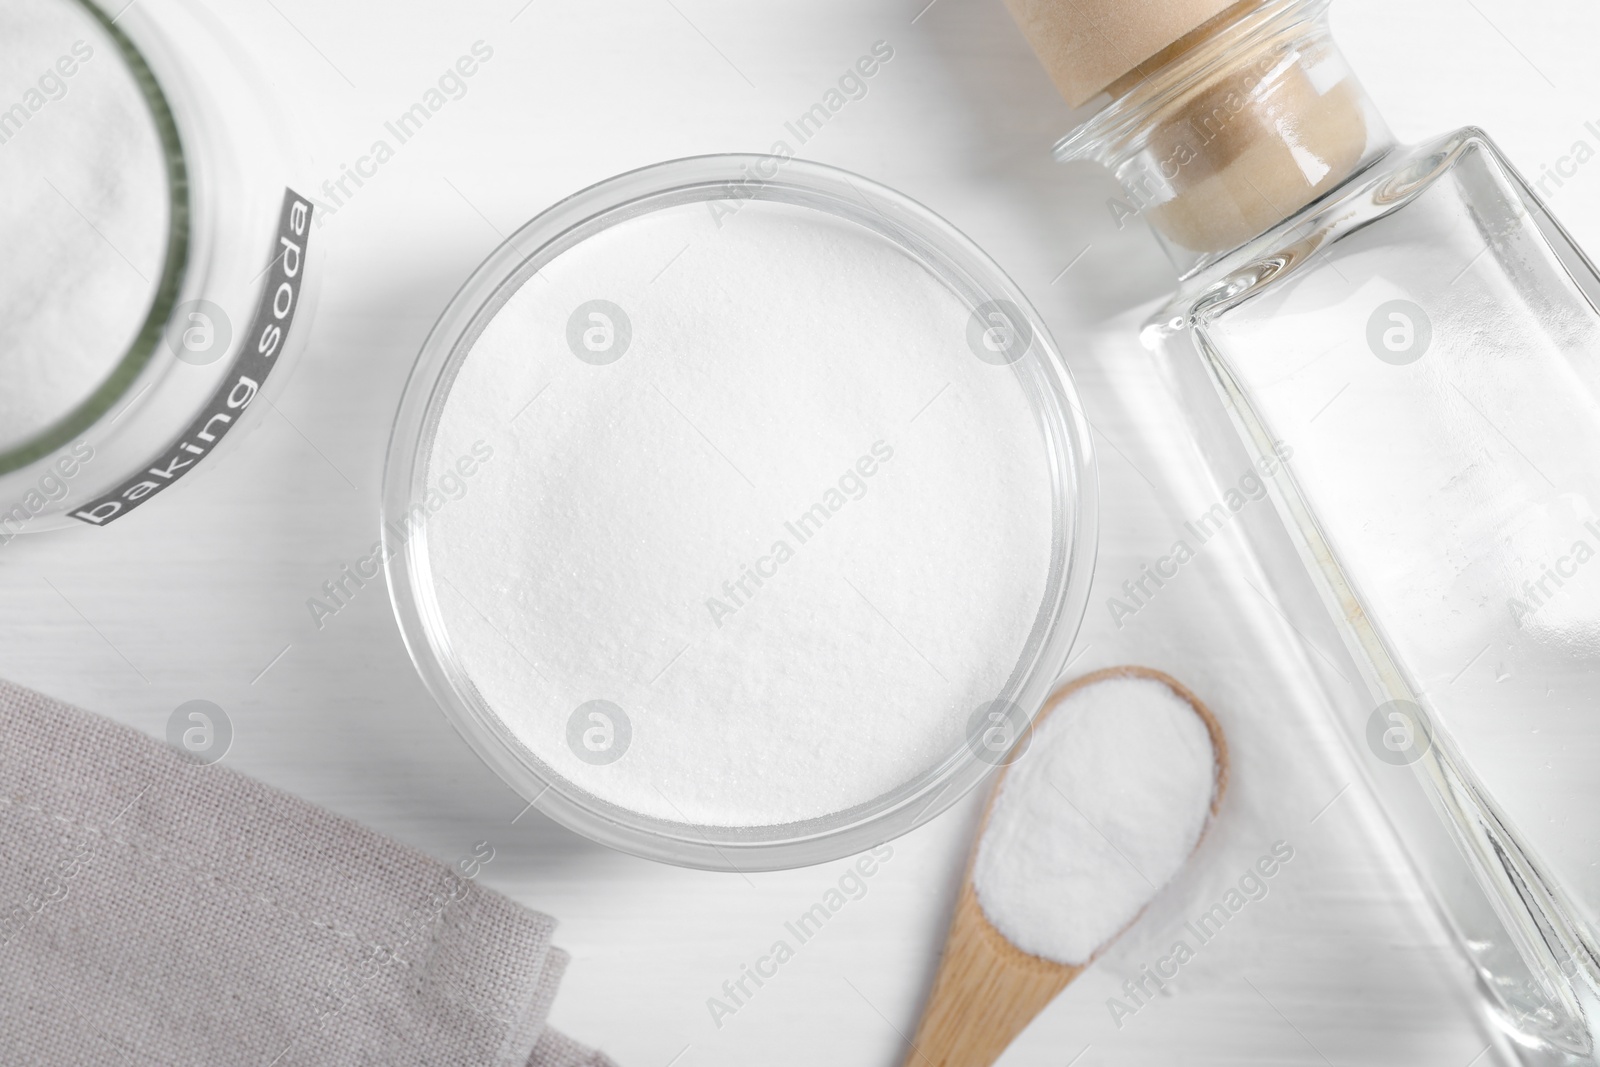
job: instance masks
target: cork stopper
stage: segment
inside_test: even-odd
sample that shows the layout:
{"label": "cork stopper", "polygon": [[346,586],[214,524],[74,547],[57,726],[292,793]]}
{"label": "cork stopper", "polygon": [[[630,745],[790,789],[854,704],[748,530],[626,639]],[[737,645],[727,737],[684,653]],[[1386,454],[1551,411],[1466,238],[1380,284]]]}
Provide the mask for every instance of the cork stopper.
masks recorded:
{"label": "cork stopper", "polygon": [[[1263,92],[1252,71],[1202,87],[1172,108],[1165,121],[1151,130],[1151,152],[1160,159],[1194,157],[1173,182],[1175,197],[1146,208],[1152,225],[1182,247],[1201,252],[1220,252],[1237,246],[1290,215],[1342,182],[1357,165],[1367,149],[1369,132],[1358,86],[1352,80],[1339,81],[1320,93],[1303,67],[1291,66],[1272,77]],[[1251,99],[1235,116],[1229,109],[1229,93],[1233,100]]]}
{"label": "cork stopper", "polygon": [[[1327,33],[1325,0],[1171,0],[1154,12],[1155,0],[1007,0],[1069,102],[1078,104],[1104,89],[1113,101],[1064,142],[1057,158],[1091,158],[1113,169],[1133,210],[1144,215],[1164,239],[1180,269],[1192,269],[1198,259],[1234,249],[1331,192],[1392,139]],[[1111,41],[1121,48],[1113,62],[1106,55]]]}
{"label": "cork stopper", "polygon": [[1239,0],[1006,0],[1008,7],[1062,95],[1072,107],[1078,107],[1212,19],[1239,4]]}

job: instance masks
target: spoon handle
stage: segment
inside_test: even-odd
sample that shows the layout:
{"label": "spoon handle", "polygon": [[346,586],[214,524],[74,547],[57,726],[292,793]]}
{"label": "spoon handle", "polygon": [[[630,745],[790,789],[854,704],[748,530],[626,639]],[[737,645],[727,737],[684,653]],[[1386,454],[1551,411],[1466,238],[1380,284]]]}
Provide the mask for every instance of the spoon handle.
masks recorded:
{"label": "spoon handle", "polygon": [[1030,1021],[1084,970],[1028,955],[1007,941],[984,915],[970,880],[963,884],[933,987],[904,1065],[908,1067],[990,1067]]}

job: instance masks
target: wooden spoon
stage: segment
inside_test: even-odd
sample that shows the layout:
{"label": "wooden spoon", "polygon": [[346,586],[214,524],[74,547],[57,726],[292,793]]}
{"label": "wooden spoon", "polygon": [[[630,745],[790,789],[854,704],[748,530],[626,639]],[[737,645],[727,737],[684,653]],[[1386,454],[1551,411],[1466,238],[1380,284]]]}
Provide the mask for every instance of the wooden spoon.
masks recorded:
{"label": "wooden spoon", "polygon": [[[968,863],[935,981],[904,1067],[990,1067],[1031,1020],[1087,967],[1064,964],[1023,952],[994,927],[982,910],[971,878],[978,847],[1004,780],[1004,769],[991,790]],[[1043,706],[1034,727],[1077,690],[1112,678],[1145,678],[1162,682],[1187,701],[1206,725],[1216,758],[1216,782],[1210,813],[1215,816],[1228,780],[1228,752],[1222,729],[1210,710],[1190,690],[1163,672],[1136,666],[1120,666],[1090,673],[1056,690]],[[1096,957],[1121,933],[1096,950]],[[1209,818],[1196,846],[1211,824]]]}

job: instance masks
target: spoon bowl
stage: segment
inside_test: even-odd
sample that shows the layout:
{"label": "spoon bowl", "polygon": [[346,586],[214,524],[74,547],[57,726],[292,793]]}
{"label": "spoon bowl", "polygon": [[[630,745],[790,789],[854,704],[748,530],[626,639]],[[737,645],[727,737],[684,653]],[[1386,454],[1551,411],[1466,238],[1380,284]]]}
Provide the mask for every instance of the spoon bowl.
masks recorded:
{"label": "spoon bowl", "polygon": [[[1084,964],[1065,964],[1026,952],[1011,942],[985,915],[972,878],[977,853],[1008,771],[1003,768],[992,787],[970,855],[936,977],[906,1059],[904,1067],[990,1067],[1028,1023],[1129,927],[1125,926],[1095,950]],[[1208,816],[1194,847],[1203,839],[1219,809],[1229,774],[1228,750],[1221,725],[1199,697],[1168,674],[1141,666],[1120,666],[1093,672],[1056,689],[1042,708],[1034,728],[1073,695],[1094,684],[1118,678],[1145,678],[1165,685],[1186,702],[1205,724],[1215,758],[1215,784]],[[1128,926],[1143,914],[1143,907]]]}

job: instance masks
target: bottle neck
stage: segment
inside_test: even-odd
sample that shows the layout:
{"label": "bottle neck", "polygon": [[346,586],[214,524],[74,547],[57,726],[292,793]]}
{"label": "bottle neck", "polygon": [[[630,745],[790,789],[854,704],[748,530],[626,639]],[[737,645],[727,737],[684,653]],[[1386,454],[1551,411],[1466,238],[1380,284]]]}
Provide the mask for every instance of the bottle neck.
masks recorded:
{"label": "bottle neck", "polygon": [[1120,220],[1141,214],[1148,219],[1181,274],[1189,275],[1316,201],[1393,146],[1392,136],[1331,38],[1327,24],[1327,0],[1272,0],[1241,4],[1184,38],[1110,87],[1111,102],[1056,147],[1058,160],[1092,159],[1111,170],[1123,187],[1123,198],[1110,206]]}

